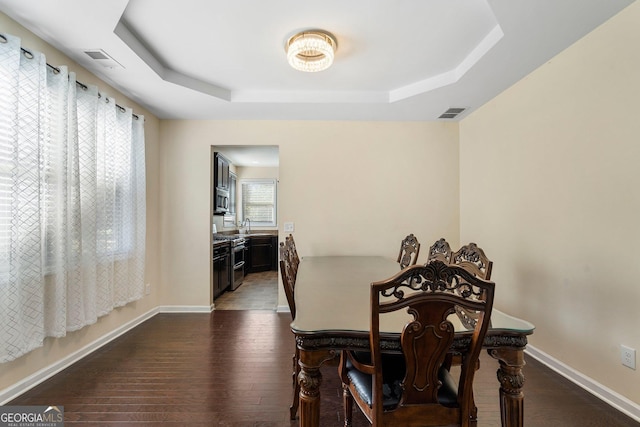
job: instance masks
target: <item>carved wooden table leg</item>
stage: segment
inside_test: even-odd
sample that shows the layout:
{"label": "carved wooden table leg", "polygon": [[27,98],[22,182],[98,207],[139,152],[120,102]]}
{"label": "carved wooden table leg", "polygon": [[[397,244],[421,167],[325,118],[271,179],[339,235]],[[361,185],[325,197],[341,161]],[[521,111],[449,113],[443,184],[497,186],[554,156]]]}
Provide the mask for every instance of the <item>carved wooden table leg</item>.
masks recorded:
{"label": "carved wooden table leg", "polygon": [[299,409],[300,423],[300,427],[318,427],[320,416],[320,388],[322,377],[319,367],[325,361],[334,357],[335,352],[327,350],[311,351],[306,351],[300,348],[300,372],[298,378],[300,386],[300,405]]}
{"label": "carved wooden table leg", "polygon": [[500,366],[497,372],[497,377],[500,383],[500,397],[501,419],[503,427],[523,427],[524,423],[523,418],[524,394],[522,390],[524,383],[524,376],[521,369],[525,365],[523,349],[511,348],[488,349],[488,352],[491,356],[499,361]]}

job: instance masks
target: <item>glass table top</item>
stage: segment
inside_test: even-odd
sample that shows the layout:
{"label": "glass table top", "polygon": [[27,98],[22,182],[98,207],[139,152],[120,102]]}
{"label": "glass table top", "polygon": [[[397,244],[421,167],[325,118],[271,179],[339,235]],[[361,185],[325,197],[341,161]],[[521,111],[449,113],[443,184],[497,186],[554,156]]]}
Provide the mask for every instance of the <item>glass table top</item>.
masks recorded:
{"label": "glass table top", "polygon": [[[291,324],[292,330],[297,333],[316,333],[329,331],[333,332],[342,331],[347,332],[368,331],[370,311],[370,284],[375,281],[385,280],[400,271],[399,264],[392,259],[374,256],[326,256],[322,257],[304,257],[299,267],[295,289],[296,317]],[[495,331],[529,334],[533,332],[535,326],[529,322],[507,314],[494,308],[492,312],[490,333]],[[395,313],[381,320],[381,332],[395,333],[400,331],[406,322],[408,316],[401,313]],[[450,319],[458,332],[466,330],[457,317],[453,314]]]}

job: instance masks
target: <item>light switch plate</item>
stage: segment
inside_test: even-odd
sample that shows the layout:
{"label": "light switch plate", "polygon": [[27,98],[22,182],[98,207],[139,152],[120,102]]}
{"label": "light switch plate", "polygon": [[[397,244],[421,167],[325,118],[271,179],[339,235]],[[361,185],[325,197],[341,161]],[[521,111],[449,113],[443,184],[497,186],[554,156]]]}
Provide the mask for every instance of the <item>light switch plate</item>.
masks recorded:
{"label": "light switch plate", "polygon": [[294,223],[292,222],[285,222],[284,225],[284,231],[286,232],[290,232],[290,233],[294,232]]}

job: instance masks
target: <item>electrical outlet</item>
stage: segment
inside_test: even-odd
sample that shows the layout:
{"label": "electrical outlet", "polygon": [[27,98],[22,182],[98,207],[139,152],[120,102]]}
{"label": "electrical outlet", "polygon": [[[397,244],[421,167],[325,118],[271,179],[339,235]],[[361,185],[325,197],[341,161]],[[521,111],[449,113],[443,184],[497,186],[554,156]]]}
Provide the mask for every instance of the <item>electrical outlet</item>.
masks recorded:
{"label": "electrical outlet", "polygon": [[285,222],[284,225],[284,232],[290,232],[290,233],[294,232],[294,223],[292,222]]}
{"label": "electrical outlet", "polygon": [[148,295],[151,293],[151,284],[149,283],[148,282],[145,286],[145,294]]}
{"label": "electrical outlet", "polygon": [[628,347],[624,345],[621,345],[621,360],[623,365],[635,370],[636,368],[636,350],[632,348]]}

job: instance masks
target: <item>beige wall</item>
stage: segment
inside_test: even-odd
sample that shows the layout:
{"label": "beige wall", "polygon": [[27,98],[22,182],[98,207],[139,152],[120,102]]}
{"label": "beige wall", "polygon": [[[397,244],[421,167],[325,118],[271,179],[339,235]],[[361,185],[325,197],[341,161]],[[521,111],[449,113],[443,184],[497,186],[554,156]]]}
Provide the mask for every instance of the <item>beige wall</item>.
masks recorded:
{"label": "beige wall", "polygon": [[407,123],[272,121],[163,121],[161,125],[162,257],[161,272],[164,303],[201,306],[209,304],[210,213],[210,153],[212,145],[277,145],[280,153],[278,222],[281,234],[284,222],[294,222],[297,248],[300,255],[353,254],[373,254],[396,258],[401,239],[412,232],[425,244],[424,252],[439,236],[458,243],[459,204],[458,185],[458,126],[454,123]]}
{"label": "beige wall", "polygon": [[158,253],[159,244],[158,233],[159,217],[158,213],[159,145],[159,121],[150,113],[88,72],[55,49],[2,13],[0,13],[0,32],[5,32],[21,38],[23,47],[42,52],[46,55],[47,62],[53,65],[68,65],[70,71],[76,72],[78,80],[84,83],[97,85],[102,93],[115,98],[119,105],[131,107],[136,114],[143,114],[145,118],[147,198],[147,247],[145,281],[152,285],[152,292],[142,299],[115,310],[108,315],[100,318],[96,324],[84,328],[79,331],[70,333],[65,338],[59,339],[47,338],[43,346],[12,362],[0,364],[0,391],[61,360],[151,310],[158,305]]}
{"label": "beige wall", "polygon": [[640,405],[640,372],[621,366],[620,343],[640,350],[640,264],[636,257],[640,228],[640,3],[636,2],[609,21],[467,118],[460,124],[460,145],[461,241],[477,241],[494,261],[493,277],[498,286],[496,307],[534,322],[537,329],[529,342],[535,347]]}

